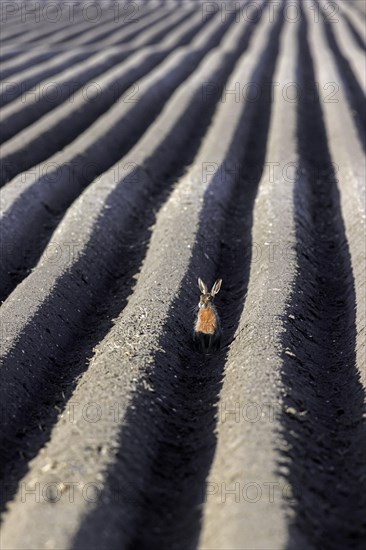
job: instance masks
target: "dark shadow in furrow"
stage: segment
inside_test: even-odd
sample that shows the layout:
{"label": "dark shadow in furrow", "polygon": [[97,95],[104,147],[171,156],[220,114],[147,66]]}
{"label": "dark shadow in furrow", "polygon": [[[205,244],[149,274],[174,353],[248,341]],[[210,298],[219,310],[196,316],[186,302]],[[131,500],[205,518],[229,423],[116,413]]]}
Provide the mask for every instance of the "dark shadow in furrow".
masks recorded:
{"label": "dark shadow in furrow", "polygon": [[[55,30],[54,29],[50,32],[30,40],[29,42],[23,42],[17,45],[19,47],[14,51],[10,51],[8,54],[0,55],[0,61],[3,62],[13,59],[24,53],[26,49],[32,48],[36,48],[38,45],[31,43],[37,40],[43,39],[50,35],[54,34]],[[80,29],[78,35],[82,36],[86,32],[91,29],[86,24],[84,29]],[[59,44],[63,41],[54,42],[48,45],[52,47],[57,47],[57,44]],[[26,32],[34,30],[29,24],[28,31],[24,31]],[[82,21],[77,21],[70,26],[76,25]],[[43,15],[39,15],[39,18],[42,19]],[[62,30],[64,29],[57,29],[57,32]],[[53,54],[49,54],[50,58]],[[46,57],[41,60],[48,59]],[[100,22],[101,25],[104,22]],[[6,43],[5,46],[9,46]],[[13,36],[11,39],[15,38]],[[33,16],[36,17],[36,15]]]}
{"label": "dark shadow in furrow", "polygon": [[[52,41],[52,46],[56,46],[64,43],[67,47],[67,42],[70,40],[81,37],[87,32],[91,30],[90,26],[85,26],[85,29],[79,29],[75,30],[75,32],[55,41]],[[95,32],[99,33],[100,29],[103,25],[112,24],[114,21],[116,24],[116,19],[112,16],[98,21],[98,24],[93,23]],[[104,39],[112,34],[111,29],[109,29],[103,33],[101,32],[97,37],[93,38],[86,42],[83,42],[83,45],[89,45]],[[149,11],[143,15],[140,19],[147,16],[152,14],[153,12]],[[125,24],[122,24],[119,30],[126,30]],[[30,41],[35,42],[40,39],[35,38]],[[138,33],[136,33],[132,36],[134,36]],[[116,27],[117,30],[117,24]]]}
{"label": "dark shadow in furrow", "polygon": [[[31,48],[37,46],[32,43],[37,42],[55,34],[55,32],[60,32],[69,28],[72,32],[72,28],[84,22],[84,26],[76,30],[75,33],[70,32],[70,34],[59,40],[54,41],[49,45],[55,47],[75,37],[82,37],[86,32],[90,31],[90,24],[88,24],[88,11],[74,10],[70,9],[69,13],[71,17],[71,21],[63,23],[60,21],[57,27],[47,31],[43,35],[41,30],[40,35],[28,40],[26,35],[30,32],[34,31],[37,27],[36,19],[37,15],[33,15],[35,26],[29,24],[28,27],[2,40],[5,46],[8,46],[7,42],[11,41],[19,36],[25,35],[26,40],[17,45]],[[96,32],[100,27],[108,22],[121,22],[122,26],[125,28],[139,21],[152,14],[155,10],[150,10],[140,13],[139,17],[132,20],[127,19],[129,14],[121,8],[119,12],[116,8],[113,16],[113,4],[110,10],[107,7],[107,12],[100,17],[96,16],[97,23],[90,21],[93,25]],[[47,9],[47,12],[38,14],[38,21],[42,21],[45,18],[50,15]],[[108,35],[108,33],[104,33],[99,39]],[[158,9],[163,6],[155,6]],[[75,19],[79,14],[79,20]],[[22,52],[17,51],[16,55]],[[2,62],[6,58],[1,58]],[[87,44],[93,43],[89,41]],[[25,12],[23,17],[26,17]]]}
{"label": "dark shadow in furrow", "polygon": [[[55,128],[58,139],[55,143],[51,140],[40,145],[38,150],[34,148],[34,144],[42,141],[42,136],[34,141],[27,151],[22,151],[15,159],[11,158],[10,162],[5,162],[4,174],[9,180],[19,173],[18,167],[22,166],[21,170],[25,170],[44,160],[50,155],[63,148],[88,127],[93,122],[119,100],[126,90],[116,80],[109,89],[97,93],[91,101],[85,103],[82,109],[68,117],[67,128]],[[102,76],[129,57],[129,53],[116,53],[115,55],[94,67],[89,67],[86,71],[81,68],[80,73],[84,77],[57,87],[57,93],[51,103],[46,95],[40,94],[41,100],[34,104],[25,107],[12,114],[6,122],[0,120],[0,145],[11,139],[57,107],[67,102],[73,102],[73,95],[85,86],[87,90],[91,80]],[[192,24],[192,28],[184,36],[179,43],[179,46],[187,45],[207,22],[202,20],[198,23]],[[191,11],[177,21],[171,23],[161,31],[157,39],[162,38],[185,22],[188,18],[193,16]],[[171,53],[155,52],[156,58],[152,65],[148,60],[146,63],[150,72]],[[141,72],[143,65],[142,63],[138,79],[145,75]],[[2,172],[0,185],[4,184]],[[155,42],[155,38],[149,45]],[[135,71],[131,70],[131,75]]]}
{"label": "dark shadow in furrow", "polygon": [[[170,8],[168,3],[167,7],[163,5],[155,7],[157,8],[140,15],[139,19],[134,21],[136,23],[148,17],[155,17],[156,13],[159,13],[159,8],[163,12],[160,16],[151,23],[147,22],[143,28],[138,29],[127,37],[122,37],[116,44],[120,44],[128,42],[134,39],[139,35],[146,31],[152,24],[155,25],[159,23],[166,17],[171,16],[173,12],[169,9],[165,11],[166,7]],[[110,29],[94,38],[92,38],[88,41],[83,44],[87,45],[93,45],[112,35]],[[121,25],[120,29],[126,30],[125,22],[121,21],[122,25]],[[119,20],[113,17],[110,22],[119,23]],[[67,42],[69,39],[69,37],[58,42],[59,43]],[[187,12],[187,16],[192,14],[192,12]],[[103,48],[103,42],[99,45]],[[160,36],[164,36],[163,32]]]}
{"label": "dark shadow in furrow", "polygon": [[[194,130],[183,139],[174,137],[174,131],[160,146],[161,151],[168,150],[178,141],[179,157],[175,158],[168,167],[163,167],[153,183],[148,196],[141,196],[141,201],[136,206],[134,214],[127,228],[121,229],[121,241],[108,243],[113,261],[109,262],[109,278],[93,281],[93,271],[89,283],[84,280],[85,286],[79,288],[83,283],[71,274],[66,274],[60,278],[51,300],[55,301],[55,296],[63,296],[62,310],[65,310],[65,299],[74,302],[73,293],[85,294],[85,301],[89,304],[80,315],[71,307],[69,313],[74,316],[71,329],[59,311],[58,303],[53,309],[54,314],[44,313],[50,310],[49,299],[42,305],[34,320],[32,332],[28,330],[27,336],[16,344],[18,350],[29,347],[29,341],[33,339],[40,352],[39,330],[41,326],[47,326],[46,330],[52,334],[61,332],[61,339],[54,342],[47,365],[36,364],[42,369],[32,380],[24,380],[23,385],[39,383],[32,395],[36,395],[36,400],[25,404],[17,417],[12,419],[12,426],[2,428],[0,469],[1,491],[0,510],[4,511],[6,503],[16,494],[19,481],[27,471],[29,462],[47,442],[58,415],[65,407],[75,387],[78,377],[87,367],[94,348],[104,337],[113,325],[112,321],[123,309],[135,283],[134,275],[138,272],[146,253],[157,211],[166,199],[173,185],[193,161],[200,143],[207,130],[216,107],[218,97],[210,96],[203,110],[201,104],[201,91],[196,101],[197,107],[192,116],[191,126]],[[230,56],[219,80],[226,81],[242,51],[246,49],[256,24],[254,21],[247,29],[237,51]],[[89,245],[91,249],[100,246],[99,229],[97,224]],[[21,368],[30,368],[18,354],[9,360]],[[112,209],[119,200],[117,189],[109,198],[108,203]],[[88,272],[82,258],[72,272]],[[116,222],[105,219],[102,225]],[[144,170],[148,171],[150,161],[147,161]],[[181,125],[187,123],[182,116]]]}
{"label": "dark shadow in furrow", "polygon": [[289,531],[287,549],[302,548],[299,535],[313,548],[326,550],[363,548],[366,532],[366,499],[363,482],[366,478],[365,452],[366,446],[366,432],[362,419],[365,395],[356,366],[356,301],[350,254],[341,209],[337,180],[329,150],[320,101],[316,91],[315,75],[308,43],[306,18],[302,16],[299,37],[299,83],[313,86],[314,94],[303,98],[298,105],[297,137],[301,162],[294,194],[298,273],[296,277],[291,301],[284,318],[285,330],[282,337],[283,357],[282,381],[286,392],[281,416],[282,434],[289,449],[281,455],[281,464],[289,470],[287,476],[293,492],[292,504],[295,515]]}
{"label": "dark shadow in furrow", "polygon": [[[18,42],[19,41],[19,37],[22,37],[30,31],[30,29],[25,30],[23,29],[19,29],[18,31],[11,35],[6,36],[2,35],[1,40],[1,46],[6,46],[11,45],[13,44],[8,44],[8,42],[12,43],[14,41]],[[55,31],[50,31],[43,35],[42,34],[42,38],[43,38],[54,32]],[[20,43],[27,45],[30,41],[26,41]],[[65,24],[66,28],[67,24]],[[1,28],[0,31],[1,33]]]}
{"label": "dark shadow in furrow", "polygon": [[[80,157],[70,162],[70,182],[74,185],[75,195],[70,194],[68,189],[68,200],[60,200],[60,207],[56,210],[45,205],[42,221],[38,218],[34,227],[29,227],[29,234],[36,231],[36,236],[32,242],[32,248],[24,246],[19,264],[14,266],[15,261],[10,269],[6,266],[7,273],[10,277],[3,276],[3,280],[0,286],[0,300],[4,301],[21,281],[27,276],[42,254],[54,230],[70,204],[83,190],[92,181],[120,160],[138,141],[146,130],[160,113],[168,99],[168,95],[173,93],[183,80],[189,76],[190,71],[187,66],[186,74],[181,75],[180,81],[171,79],[171,88],[157,97],[148,114],[144,117],[130,113],[123,122],[118,124],[109,130],[108,135],[103,137],[102,143],[93,144],[84,155],[83,162],[87,163],[88,171],[81,171],[79,167],[81,162]],[[234,19],[229,17],[227,22],[219,28],[211,38],[205,49],[206,52],[217,46]],[[195,67],[201,62],[204,52],[194,59]],[[55,176],[46,174],[39,179],[44,179],[46,183]],[[130,130],[127,137],[125,130],[130,124]],[[76,177],[73,172],[72,165],[74,161]],[[144,68],[139,66],[139,73],[143,72]],[[6,213],[2,222],[7,223]],[[103,154],[100,154],[100,148],[104,149]],[[143,101],[150,101],[146,96]],[[38,230],[42,223],[42,231]],[[5,249],[6,245],[3,241],[2,245]],[[12,216],[11,209],[8,215]],[[138,112],[139,103],[136,108]],[[194,28],[191,33],[195,33]]]}
{"label": "dark shadow in furrow", "polygon": [[[0,50],[0,62],[3,63],[8,61],[16,57],[21,54],[25,53],[25,50],[27,50],[27,46],[25,45],[15,51],[11,51],[7,53],[3,54],[2,55]],[[43,60],[47,59],[53,55],[49,53],[44,53],[42,59]]]}
{"label": "dark shadow in furrow", "polygon": [[349,18],[349,17],[346,13],[342,11],[342,15],[352,34],[359,47],[363,50],[366,51],[366,45],[359,33]]}
{"label": "dark shadow in furrow", "polygon": [[[46,69],[40,74],[36,74],[32,77],[26,79],[19,80],[19,77],[15,80],[8,79],[1,82],[2,92],[0,96],[0,108],[4,107],[19,97],[23,95],[34,86],[52,75],[56,75],[62,71],[71,68],[71,66],[86,60],[94,54],[90,52],[83,51],[73,57],[57,65],[54,65]],[[36,67],[38,60],[34,64]],[[1,75],[4,79],[6,76]]]}
{"label": "dark shadow in furrow", "polygon": [[[183,24],[186,20],[195,15],[195,12],[191,11],[187,11],[183,18],[176,22],[170,24],[168,28],[164,28],[157,34],[153,38],[147,45],[154,45],[161,41],[167,34],[167,33]],[[130,41],[136,38],[151,27],[151,25],[137,32],[133,36],[129,36],[127,40],[123,38],[116,43],[116,45],[126,44],[129,45]],[[160,18],[153,22],[154,26],[161,23],[165,18],[173,14],[170,12],[165,14]],[[191,38],[193,38],[200,30],[203,26],[203,20],[200,25],[195,24],[195,33],[192,32]],[[182,15],[184,12],[182,10]]]}
{"label": "dark shadow in furrow", "polygon": [[[56,55],[54,52],[44,52],[37,57],[25,62],[15,69],[7,68],[6,70],[0,69],[0,78],[2,79],[7,78],[15,73],[33,66],[36,67],[37,63],[44,61]],[[71,35],[60,40],[50,43],[49,46],[54,50],[58,48],[60,44],[70,39]],[[84,58],[90,57],[97,52],[84,52],[80,52],[80,61],[84,55]],[[85,29],[79,29],[77,36],[82,37],[84,33],[91,29],[87,25]],[[42,39],[47,37],[48,35],[56,33],[54,29],[53,30],[41,36]],[[142,14],[139,20],[146,16],[151,14],[151,12],[147,12],[146,14]],[[30,48],[36,49],[37,45],[32,45],[31,43]],[[1,62],[6,60],[0,56]],[[62,49],[61,49],[56,53],[62,53]],[[40,37],[33,39],[39,41]],[[57,32],[63,30],[57,28]],[[46,72],[44,78],[48,77]],[[18,51],[17,54],[24,53]],[[113,34],[110,31],[109,36]],[[74,24],[77,25],[79,21]],[[97,26],[94,27],[98,30]],[[2,44],[6,46],[8,44]]]}
{"label": "dark shadow in furrow", "polygon": [[323,16],[323,25],[329,46],[334,56],[339,73],[341,76],[346,91],[346,95],[354,123],[360,140],[364,150],[366,151],[366,124],[365,107],[366,99],[362,89],[349,64],[348,59],[344,56],[339,47],[331,24],[327,19],[323,12],[321,12]]}
{"label": "dark shadow in furrow", "polygon": [[[29,89],[34,85],[44,79],[53,74],[57,74],[63,70],[70,67],[74,64],[91,57],[97,53],[97,51],[89,48],[87,49],[82,43],[81,47],[86,49],[75,55],[70,62],[69,60],[55,68],[51,67],[44,72],[41,77],[37,76],[25,83],[24,81],[15,87],[15,93],[12,93],[7,87],[3,92],[1,102],[1,106],[4,106],[14,100]],[[1,70],[1,79],[9,78],[11,76],[16,77],[18,72],[19,72],[37,65],[37,63],[46,61],[49,58],[63,53],[63,49],[57,50],[57,44],[51,46],[56,51],[43,54],[24,62],[24,63],[15,68],[9,67],[5,69]],[[154,44],[166,34],[166,28],[163,31],[159,33],[149,42],[146,45]],[[154,21],[150,26],[151,29],[155,24],[161,22],[160,21]],[[125,58],[132,54],[126,54],[126,56],[120,58],[120,62]],[[10,80],[3,84],[11,85],[12,81]],[[116,31],[117,35],[121,29],[120,29]],[[107,48],[114,47],[114,45],[111,45]],[[77,45],[74,49],[78,49]],[[8,93],[10,97],[6,97]]]}
{"label": "dark shadow in furrow", "polygon": [[[64,49],[58,48],[51,48],[51,51],[39,52],[38,56],[33,56],[31,60],[27,60],[20,64],[13,67],[8,67],[0,70],[1,81],[12,76],[18,72],[29,68],[34,65],[38,63],[44,62],[48,60],[54,56],[64,52]],[[10,61],[4,57],[0,55],[0,63],[4,63]],[[26,53],[23,51],[21,52],[17,52],[17,54],[22,53]],[[18,59],[14,61],[19,61]]]}
{"label": "dark shadow in furrow", "polygon": [[[10,27],[15,25],[21,27],[17,33],[13,34],[11,38],[14,38],[30,31],[36,30],[31,26],[34,24],[43,31],[43,25],[51,29],[47,34],[61,30],[68,25],[70,27],[70,15],[73,15],[73,20],[79,14],[81,14],[81,10],[79,6],[72,8],[68,4],[65,10],[60,12],[59,8],[54,4],[55,9],[53,11],[52,6],[49,6],[45,9],[35,2],[35,7],[41,8],[36,11],[33,6],[29,7],[26,6],[27,2],[23,2],[22,6],[18,3],[15,4],[16,9],[19,10],[20,17],[18,19],[13,21]],[[6,26],[8,27],[10,21],[6,20]],[[61,12],[61,18],[59,16]],[[42,35],[43,38],[46,35]]]}
{"label": "dark shadow in furrow", "polygon": [[[56,32],[60,32],[68,28],[81,22],[76,21],[72,22],[72,20],[67,21],[59,22],[56,28],[52,28],[52,24],[48,26],[49,30],[41,28],[38,36],[27,40],[27,34],[35,31],[41,20],[50,15],[47,9],[47,14],[39,14],[38,17],[34,14],[33,17],[34,26],[29,24],[12,35],[2,39],[2,43],[6,46],[8,45],[7,42],[12,41],[17,38],[21,36],[26,40],[20,42],[17,39],[18,45],[25,46],[30,45],[32,48],[32,42],[42,40],[52,35]],[[78,35],[82,35],[88,28],[86,24],[85,30],[79,29]],[[24,13],[23,17],[26,18],[26,14]],[[47,32],[42,33],[43,29]],[[57,42],[52,42],[53,45]],[[103,20],[99,23],[102,24]],[[75,12],[74,15],[75,18]]]}
{"label": "dark shadow in furrow", "polygon": [[[206,192],[191,261],[161,339],[153,361],[154,367],[148,370],[141,381],[127,411],[120,437],[116,460],[107,473],[105,486],[95,509],[85,520],[71,548],[77,550],[87,547],[150,550],[189,550],[197,547],[206,492],[206,482],[215,452],[217,408],[229,346],[234,336],[244,304],[248,284],[251,259],[251,232],[253,207],[259,181],[264,165],[271,109],[270,90],[264,86],[260,100],[247,104],[230,147],[229,158],[238,153],[236,167],[230,162],[219,167],[212,183]],[[217,299],[225,334],[223,349],[216,355],[205,357],[193,351],[191,339],[194,319],[191,307],[198,303],[199,293],[196,282],[199,275],[211,285],[215,277],[223,277],[223,287]],[[258,62],[258,67],[265,67],[262,83],[272,82],[276,62],[283,19],[282,14],[270,33],[267,52]],[[237,173],[229,201],[222,202],[221,206],[226,212],[225,219],[218,228],[214,223],[226,178],[233,169]],[[244,127],[250,128],[245,150],[240,150]],[[203,236],[212,230],[216,238],[208,244]]]}
{"label": "dark shadow in furrow", "polygon": [[[57,75],[64,70],[69,69],[74,65],[88,59],[97,54],[97,51],[88,51],[84,50],[74,57],[57,66],[53,66],[46,69],[40,74],[36,74],[19,83],[19,79],[14,83],[10,80],[3,83],[3,89],[0,98],[0,107],[4,107],[19,97],[22,96],[35,85],[53,75]],[[103,68],[103,72],[109,70],[112,66],[122,62],[136,52],[129,52],[111,57],[110,64]],[[141,45],[141,47],[154,45],[167,35],[175,26],[168,28],[164,28],[145,44]],[[106,48],[113,47],[132,40],[136,35],[144,31],[136,31],[135,34],[127,39],[122,38],[114,44]],[[9,137],[13,137],[14,133],[12,132],[2,137],[0,143],[5,142]],[[153,22],[148,28],[152,28],[157,24],[161,23],[163,16],[158,20]],[[74,81],[70,88],[73,92],[77,91]],[[116,29],[115,33],[120,35],[121,29]],[[185,20],[179,20],[178,24],[183,24]],[[110,30],[108,36],[112,36]]]}
{"label": "dark shadow in furrow", "polygon": [[[164,8],[164,4],[160,4],[153,10],[150,9],[146,11],[146,9],[139,14],[138,18],[132,13],[127,13],[125,8],[123,6],[119,11],[115,9],[115,15],[110,19],[117,22],[121,21],[123,27],[128,27],[155,13],[159,8]],[[55,50],[60,44],[62,45],[75,36],[81,36],[91,29],[86,24],[84,28],[78,30],[77,34],[71,34],[66,37],[51,43],[50,46]],[[16,57],[25,52],[23,51],[27,44],[24,44],[24,48],[20,51],[10,52],[8,55],[0,56],[1,63],[10,59]],[[73,19],[74,18],[73,26],[75,26],[85,21],[85,14],[80,16],[80,20],[75,19],[77,13],[74,9]],[[37,59],[37,62],[42,61],[56,54],[52,53],[45,53]],[[98,23],[98,27],[95,23],[95,29],[97,30],[99,26],[106,22],[106,17],[105,20],[100,20]],[[36,47],[38,46],[31,43],[40,39],[36,37],[30,41],[30,47]],[[54,34],[55,30],[54,29],[46,34],[42,35],[42,39],[46,37],[50,34]],[[22,67],[25,68],[32,63],[25,63]],[[129,36],[129,40],[137,35]],[[6,74],[1,77],[3,78],[10,75]],[[126,20],[127,17],[133,17],[132,19]],[[62,53],[62,48],[61,50],[56,53]],[[61,27],[57,32],[63,30]],[[130,4],[133,8],[133,3]],[[31,28],[27,30],[32,30]],[[67,43],[64,45],[67,46]]]}

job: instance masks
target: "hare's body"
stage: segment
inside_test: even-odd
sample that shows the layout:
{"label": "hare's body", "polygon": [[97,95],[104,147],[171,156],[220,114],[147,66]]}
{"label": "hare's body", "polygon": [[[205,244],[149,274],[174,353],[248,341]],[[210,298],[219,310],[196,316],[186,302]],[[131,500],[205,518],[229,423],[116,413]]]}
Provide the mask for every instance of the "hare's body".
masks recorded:
{"label": "hare's body", "polygon": [[194,334],[193,336],[195,344],[197,350],[205,353],[209,353],[213,351],[217,351],[220,347],[221,339],[221,329],[219,317],[216,309],[213,303],[213,299],[219,290],[221,285],[221,279],[215,282],[210,293],[207,290],[206,285],[198,278],[198,282],[201,293],[200,301],[198,305],[198,311],[194,329]]}

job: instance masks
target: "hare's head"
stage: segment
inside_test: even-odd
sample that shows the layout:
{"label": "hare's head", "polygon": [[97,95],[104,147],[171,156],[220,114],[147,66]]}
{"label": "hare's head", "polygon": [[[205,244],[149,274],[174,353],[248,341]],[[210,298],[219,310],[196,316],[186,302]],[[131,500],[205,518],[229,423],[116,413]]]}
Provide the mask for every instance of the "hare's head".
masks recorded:
{"label": "hare's head", "polygon": [[219,291],[222,283],[222,279],[218,279],[214,284],[210,292],[208,292],[208,289],[205,283],[198,277],[198,284],[201,294],[198,306],[201,308],[209,308],[215,296]]}

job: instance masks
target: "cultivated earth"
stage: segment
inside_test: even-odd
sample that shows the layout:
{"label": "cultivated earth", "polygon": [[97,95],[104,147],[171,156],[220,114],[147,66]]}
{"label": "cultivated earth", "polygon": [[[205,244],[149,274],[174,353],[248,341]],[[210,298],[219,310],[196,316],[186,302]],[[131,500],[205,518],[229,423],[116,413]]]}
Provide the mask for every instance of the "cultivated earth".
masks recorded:
{"label": "cultivated earth", "polygon": [[[1,158],[1,432],[1,547],[5,550],[254,550],[359,550],[366,539],[365,318],[365,173],[366,9],[363,0],[333,1],[298,0],[217,2],[171,0],[157,1],[2,1],[2,22],[0,112]],[[219,277],[223,285],[215,300],[224,333],[221,351],[203,356],[192,347],[192,334],[199,295],[198,276],[210,286]]]}

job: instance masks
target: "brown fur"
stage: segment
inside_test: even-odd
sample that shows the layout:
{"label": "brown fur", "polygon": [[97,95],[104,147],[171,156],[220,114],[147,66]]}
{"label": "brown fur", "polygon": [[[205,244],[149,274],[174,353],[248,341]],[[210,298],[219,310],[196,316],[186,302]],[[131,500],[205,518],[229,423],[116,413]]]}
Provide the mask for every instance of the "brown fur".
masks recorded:
{"label": "brown fur", "polygon": [[221,330],[220,321],[213,303],[214,297],[220,290],[222,279],[217,279],[209,293],[207,286],[200,277],[198,280],[198,284],[201,294],[199,302],[197,316],[193,336],[194,345],[196,350],[202,353],[208,354],[219,350],[221,341]]}
{"label": "brown fur", "polygon": [[197,332],[201,332],[207,334],[214,334],[216,330],[217,326],[217,322],[215,313],[212,308],[207,308],[199,310],[195,329]]}

